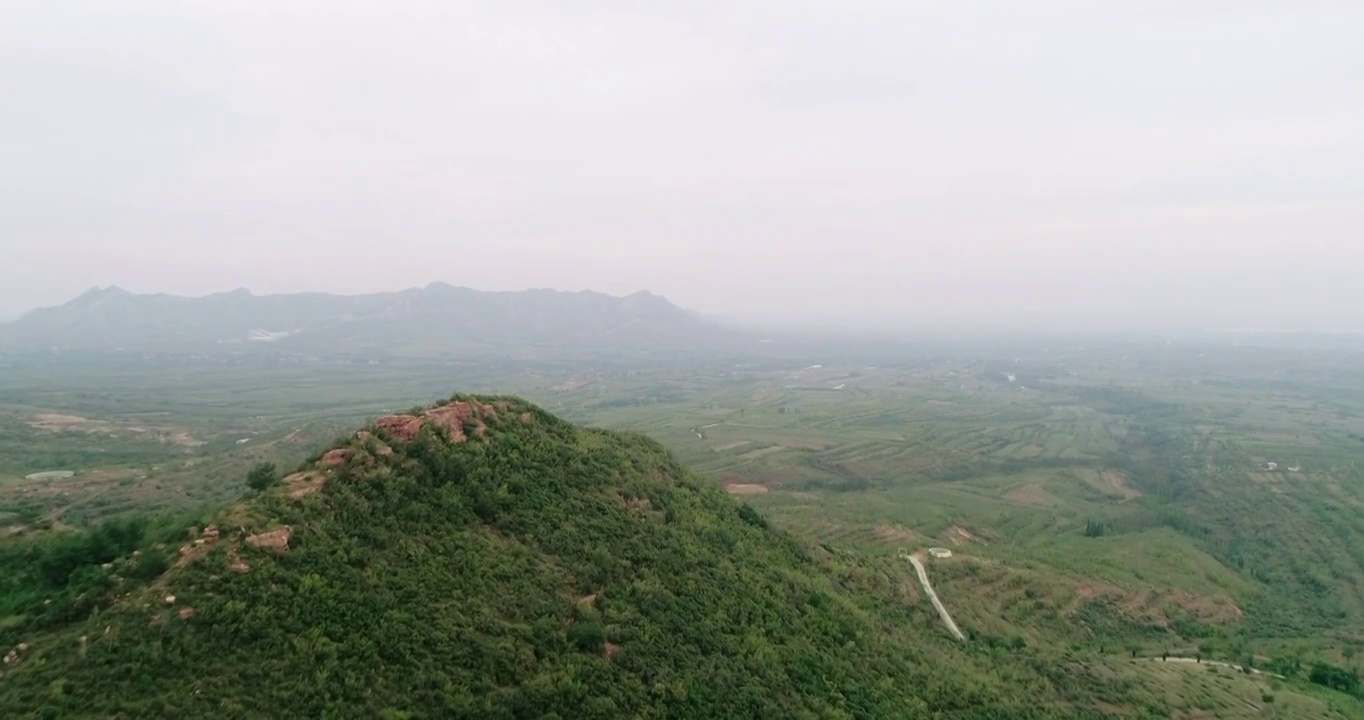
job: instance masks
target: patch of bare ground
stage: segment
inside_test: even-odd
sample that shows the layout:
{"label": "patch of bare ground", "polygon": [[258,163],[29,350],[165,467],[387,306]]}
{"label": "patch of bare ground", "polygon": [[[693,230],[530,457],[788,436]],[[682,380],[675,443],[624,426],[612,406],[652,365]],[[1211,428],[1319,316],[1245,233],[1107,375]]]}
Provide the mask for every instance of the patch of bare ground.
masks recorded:
{"label": "patch of bare ground", "polygon": [[1131,589],[1100,582],[1081,582],[1073,586],[1073,597],[1063,610],[1063,614],[1072,615],[1091,603],[1107,603],[1123,615],[1155,627],[1169,628],[1175,619],[1183,617],[1211,624],[1223,624],[1242,619],[1243,612],[1230,597],[1199,595],[1185,590],[1144,588]]}
{"label": "patch of bare ground", "polygon": [[283,479],[288,497],[295,499],[301,498],[321,490],[327,480],[327,476],[322,471],[310,470],[291,474]]}
{"label": "patch of bare ground", "polygon": [[137,436],[147,437],[189,449],[207,444],[195,438],[188,432],[180,428],[135,426],[119,422],[91,419],[79,416],[53,413],[41,413],[31,417],[26,424],[36,429],[48,432],[76,431],[90,433],[110,433],[127,432]]}
{"label": "patch of bare ground", "polygon": [[1120,502],[1124,502],[1141,497],[1142,493],[1130,484],[1130,480],[1126,474],[1121,471],[1110,469],[1102,470],[1083,470],[1078,473],[1081,480],[1106,496],[1116,499]]}
{"label": "patch of bare ground", "polygon": [[1004,493],[1003,497],[1010,502],[1031,507],[1053,507],[1056,503],[1055,498],[1037,484],[1025,484],[1011,488]]}
{"label": "patch of bare ground", "polygon": [[945,530],[940,536],[941,539],[954,545],[960,545],[975,541],[975,536],[964,528],[959,525],[952,525]]}
{"label": "patch of bare ground", "polygon": [[195,438],[187,432],[180,430],[176,430],[161,434],[158,437],[163,441],[182,447],[192,448],[202,446],[208,443]]}
{"label": "patch of bare ground", "polygon": [[333,469],[339,467],[344,464],[350,455],[349,449],[343,448],[335,448],[327,452],[319,459],[318,464],[324,467]]}
{"label": "patch of bare ground", "polygon": [[245,541],[250,546],[282,552],[288,552],[289,544],[293,534],[293,529],[289,525],[275,530],[248,536]]}
{"label": "patch of bare ground", "polygon": [[33,428],[42,430],[55,431],[86,425],[92,422],[86,418],[79,416],[50,413],[43,413],[31,417],[28,423]]}
{"label": "patch of bare ground", "polygon": [[180,547],[175,567],[184,567],[208,551],[209,547],[216,544],[220,537],[219,527],[214,524],[206,527],[202,532],[196,527],[190,527],[186,533],[190,542]]}
{"label": "patch of bare ground", "polygon": [[737,495],[754,495],[763,494],[769,492],[769,488],[761,484],[747,483],[730,483],[725,485],[725,489],[727,493]]}
{"label": "patch of bare ground", "polygon": [[895,542],[909,540],[915,538],[915,532],[901,526],[894,526],[886,524],[878,524],[874,530],[874,534],[877,539],[883,542]]}
{"label": "patch of bare ground", "polygon": [[727,443],[713,448],[712,451],[716,453],[728,451],[751,444],[751,440],[740,440]]}

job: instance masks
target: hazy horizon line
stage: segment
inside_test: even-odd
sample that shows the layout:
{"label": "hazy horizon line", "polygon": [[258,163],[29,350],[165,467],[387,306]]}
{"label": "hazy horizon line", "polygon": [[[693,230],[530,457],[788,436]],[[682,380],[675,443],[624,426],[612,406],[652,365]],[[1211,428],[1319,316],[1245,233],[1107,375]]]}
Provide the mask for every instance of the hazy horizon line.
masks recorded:
{"label": "hazy horizon line", "polygon": [[1066,322],[1039,323],[1029,327],[1007,322],[997,323],[979,322],[953,325],[942,320],[906,324],[860,321],[856,318],[823,318],[814,321],[792,322],[739,312],[702,312],[677,302],[667,295],[643,288],[622,295],[586,288],[529,287],[513,290],[492,290],[441,280],[433,280],[423,284],[366,292],[349,292],[333,290],[303,290],[257,293],[245,285],[195,294],[181,294],[172,292],[131,290],[117,283],[104,286],[96,285],[60,304],[36,306],[16,314],[0,314],[0,324],[12,324],[38,311],[63,307],[90,293],[117,291],[138,297],[165,297],[194,300],[243,293],[255,298],[319,295],[335,297],[353,297],[397,294],[441,286],[492,294],[513,294],[533,292],[549,292],[571,294],[593,294],[622,299],[635,295],[649,295],[662,298],[674,306],[716,323],[757,333],[812,332],[849,337],[898,337],[927,336],[961,338],[999,337],[1113,336],[1139,337],[1193,334],[1226,335],[1266,335],[1309,334],[1347,336],[1364,335],[1364,328],[1294,326],[1166,325],[1156,323],[1092,326]]}

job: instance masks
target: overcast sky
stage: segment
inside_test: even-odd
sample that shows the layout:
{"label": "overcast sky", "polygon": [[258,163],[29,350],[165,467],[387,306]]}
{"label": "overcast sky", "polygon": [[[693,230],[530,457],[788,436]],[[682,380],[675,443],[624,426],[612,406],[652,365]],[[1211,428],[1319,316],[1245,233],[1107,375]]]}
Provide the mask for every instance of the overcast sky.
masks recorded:
{"label": "overcast sky", "polygon": [[1057,328],[1126,325],[1364,327],[1364,2],[1357,0],[1115,0],[628,2],[261,0],[23,0],[7,3],[0,32],[0,316],[65,301],[95,284],[173,293],[391,290],[441,280],[482,289],[587,288],[619,294],[647,288],[702,312],[754,319],[933,327],[1001,324]]}

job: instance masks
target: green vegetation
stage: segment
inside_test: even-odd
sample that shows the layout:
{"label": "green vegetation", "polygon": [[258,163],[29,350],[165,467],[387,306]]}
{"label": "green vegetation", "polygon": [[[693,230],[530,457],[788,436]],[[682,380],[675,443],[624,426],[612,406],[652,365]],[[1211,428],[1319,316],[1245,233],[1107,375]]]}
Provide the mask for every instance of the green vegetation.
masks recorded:
{"label": "green vegetation", "polygon": [[35,632],[57,628],[76,620],[82,620],[113,601],[123,581],[146,582],[159,576],[170,567],[172,555],[165,544],[183,531],[184,517],[150,520],[143,518],[110,521],[90,530],[19,538],[0,544],[0,647],[12,647]]}
{"label": "green vegetation", "polygon": [[[658,444],[641,436],[580,429],[518,402],[494,398],[455,398],[473,412],[449,431],[456,443],[433,420],[411,439],[375,427],[303,470],[328,475],[319,492],[297,495],[289,483],[221,514],[222,525],[248,529],[184,549],[186,561],[126,596],[89,609],[66,629],[34,637],[0,681],[0,713],[7,717],[92,715],[138,717],[178,715],[328,717],[410,713],[414,717],[858,717],[1027,718],[1099,716],[1073,707],[1098,700],[1053,671],[1060,658],[1043,658],[1017,646],[973,656],[940,639],[888,580],[883,566],[817,556],[682,468]],[[137,523],[104,528],[75,542],[72,559],[35,582],[59,584],[72,568],[123,556],[147,537]],[[1004,651],[1012,658],[1007,672],[991,667]],[[267,531],[284,543],[252,541]],[[1156,702],[1144,712],[1155,718],[1165,709]]]}
{"label": "green vegetation", "polygon": [[274,463],[261,463],[253,467],[248,474],[246,484],[250,489],[258,491],[263,491],[271,487],[279,482],[280,476]]}
{"label": "green vegetation", "polygon": [[[734,527],[787,539],[814,564],[802,572],[858,608],[861,620],[879,628],[893,654],[912,647],[905,666],[942,668],[968,687],[989,686],[1006,698],[1026,687],[1053,702],[1130,714],[1260,717],[1271,704],[1279,717],[1360,717],[1364,712],[1347,679],[1359,674],[1364,631],[1364,479],[1357,465],[1364,447],[1364,373],[1339,350],[1088,343],[1083,346],[926,348],[919,356],[772,358],[675,368],[612,363],[447,363],[395,358],[323,363],[243,360],[143,361],[113,370],[69,361],[16,366],[0,376],[0,431],[12,433],[0,476],[0,548],[91,531],[103,522],[151,511],[220,507],[243,495],[250,470],[266,462],[287,469],[366,419],[403,409],[455,381],[463,388],[521,394],[574,422],[642,432],[666,447],[706,485],[729,489],[743,502],[731,505]],[[895,551],[950,547],[953,558],[928,561],[932,581],[970,642],[953,645]],[[597,605],[557,619],[563,652],[592,659],[597,627],[624,658],[632,647]],[[269,530],[268,521],[295,524],[271,503],[303,507],[333,496],[336,484],[287,503],[297,480],[250,493],[249,512],[222,527]],[[463,499],[483,526],[498,527],[494,494]],[[86,424],[53,430],[34,420],[43,413],[83,417]],[[69,444],[88,440],[109,450],[56,463]],[[73,478],[24,480],[28,472],[75,469]],[[28,603],[0,624],[29,622],[36,615]],[[25,625],[3,641],[29,642],[40,626]],[[594,594],[574,576],[564,578],[575,598]],[[300,530],[286,564],[301,556],[309,535]],[[1258,668],[1273,675],[1244,674],[1206,661]],[[168,576],[193,578],[199,563]],[[204,445],[176,444],[180,431]],[[1018,665],[1022,678],[998,677]],[[99,613],[122,612],[98,601]]]}

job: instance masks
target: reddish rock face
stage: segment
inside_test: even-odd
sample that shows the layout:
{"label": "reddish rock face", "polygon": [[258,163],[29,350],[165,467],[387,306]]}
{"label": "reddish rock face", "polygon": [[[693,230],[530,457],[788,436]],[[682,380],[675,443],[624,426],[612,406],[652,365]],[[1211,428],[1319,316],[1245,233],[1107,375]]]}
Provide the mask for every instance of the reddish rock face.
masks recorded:
{"label": "reddish rock face", "polygon": [[419,432],[423,422],[422,418],[410,415],[393,415],[379,418],[375,421],[375,425],[402,440],[410,440]]}
{"label": "reddish rock face", "polygon": [[453,442],[461,442],[467,439],[465,424],[472,421],[475,427],[474,434],[479,437],[487,431],[482,418],[495,417],[495,410],[490,404],[478,408],[466,402],[454,402],[428,410],[419,415],[395,415],[382,417],[375,421],[375,426],[402,440],[409,440],[416,436],[424,425],[429,422],[445,429]]}
{"label": "reddish rock face", "polygon": [[[459,442],[467,439],[465,434],[464,423],[474,417],[474,408],[466,403],[452,403],[426,411],[423,416],[437,425],[447,430],[452,441]],[[482,427],[482,423],[478,424]]]}
{"label": "reddish rock face", "polygon": [[282,552],[287,551],[292,534],[292,528],[287,526],[278,530],[250,536],[246,538],[246,543],[251,546],[264,548]]}
{"label": "reddish rock face", "polygon": [[328,467],[334,468],[344,464],[349,455],[349,450],[342,448],[338,448],[329,451],[319,460],[319,464]]}

